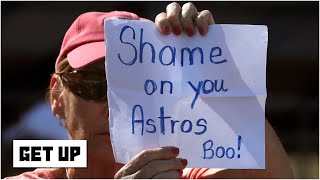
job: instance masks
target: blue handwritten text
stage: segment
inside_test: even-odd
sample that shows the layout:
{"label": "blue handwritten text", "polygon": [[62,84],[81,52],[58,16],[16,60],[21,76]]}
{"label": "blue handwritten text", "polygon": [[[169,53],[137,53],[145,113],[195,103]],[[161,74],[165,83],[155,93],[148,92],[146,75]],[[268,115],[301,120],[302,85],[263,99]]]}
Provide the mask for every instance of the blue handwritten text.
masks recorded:
{"label": "blue handwritten text", "polygon": [[[136,128],[137,128],[141,127],[141,131],[139,133],[143,136],[145,132],[150,133],[155,133],[159,130],[161,134],[165,135],[167,130],[168,132],[172,134],[176,133],[176,131],[179,131],[185,133],[192,133],[192,132],[197,135],[201,135],[205,133],[207,130],[207,121],[203,118],[198,119],[194,126],[193,121],[187,119],[181,120],[183,121],[173,119],[171,116],[165,115],[165,110],[164,106],[160,107],[160,114],[158,118],[158,122],[157,122],[153,119],[148,119],[144,117],[144,113],[143,108],[141,105],[136,105],[133,107],[132,114],[132,134],[136,134]],[[169,130],[165,128],[170,126]],[[157,127],[161,127],[158,130]]]}
{"label": "blue handwritten text", "polygon": [[[147,42],[149,41],[144,40],[144,29],[140,27],[140,33],[136,33],[136,31],[133,27],[127,25],[122,28],[119,37],[120,42],[125,45],[131,47],[133,58],[122,59],[121,53],[118,53],[118,59],[125,65],[130,66],[135,64],[138,58],[140,63],[144,63],[144,57],[151,57],[150,62],[155,63],[157,57],[157,61],[159,61],[161,65],[166,66],[175,66],[176,64],[177,49],[174,47],[166,45],[159,49],[156,49],[152,42]],[[186,47],[182,47],[179,51],[181,59],[179,65],[184,67],[185,63],[185,58],[189,57],[189,65],[194,65],[194,58],[196,51],[200,57],[198,61],[202,64],[204,64],[204,58],[208,58],[210,63],[215,64],[220,64],[225,63],[228,61],[222,57],[222,51],[220,47],[211,47],[209,55],[205,56],[201,47],[192,47],[194,48]],[[144,56],[147,49],[152,55]],[[165,59],[164,57],[170,57],[169,59]],[[136,38],[136,34],[140,37]],[[138,44],[139,42],[139,47],[135,46]],[[157,56],[157,52],[159,52],[158,57]]]}

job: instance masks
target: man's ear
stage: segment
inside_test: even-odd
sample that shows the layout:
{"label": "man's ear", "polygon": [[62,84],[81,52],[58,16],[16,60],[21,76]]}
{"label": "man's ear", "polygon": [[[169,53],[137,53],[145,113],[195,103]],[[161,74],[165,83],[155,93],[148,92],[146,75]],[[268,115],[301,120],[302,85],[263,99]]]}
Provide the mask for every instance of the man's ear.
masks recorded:
{"label": "man's ear", "polygon": [[60,80],[60,77],[56,75],[54,75],[51,77],[50,86],[50,98],[51,110],[54,116],[58,119],[65,119],[64,103],[63,98],[63,89],[62,84]]}

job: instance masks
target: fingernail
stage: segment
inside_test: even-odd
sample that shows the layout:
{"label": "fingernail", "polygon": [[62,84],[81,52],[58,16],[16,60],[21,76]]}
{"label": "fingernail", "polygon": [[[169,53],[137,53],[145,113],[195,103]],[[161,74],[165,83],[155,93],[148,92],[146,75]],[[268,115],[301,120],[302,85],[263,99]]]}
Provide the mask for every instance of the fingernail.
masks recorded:
{"label": "fingernail", "polygon": [[203,37],[205,35],[205,31],[203,27],[198,27],[199,32]]}
{"label": "fingernail", "polygon": [[187,159],[181,159],[181,162],[185,167],[188,163]]}
{"label": "fingernail", "polygon": [[190,38],[194,33],[192,29],[187,29],[187,34]]}
{"label": "fingernail", "polygon": [[176,155],[177,154],[179,154],[179,149],[175,147],[171,149],[172,153]]}
{"label": "fingernail", "polygon": [[169,34],[169,27],[168,26],[164,26],[162,29],[163,33],[167,34],[168,32]]}
{"label": "fingernail", "polygon": [[174,34],[176,35],[180,35],[181,33],[181,28],[179,26],[175,26],[174,29]]}
{"label": "fingernail", "polygon": [[180,169],[178,172],[182,175],[183,174],[183,170]]}

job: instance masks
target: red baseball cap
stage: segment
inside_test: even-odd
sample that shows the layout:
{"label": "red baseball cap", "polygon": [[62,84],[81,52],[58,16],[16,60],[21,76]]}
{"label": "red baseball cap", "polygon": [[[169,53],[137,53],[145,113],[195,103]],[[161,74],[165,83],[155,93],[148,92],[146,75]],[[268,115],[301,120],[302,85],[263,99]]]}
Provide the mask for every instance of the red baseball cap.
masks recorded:
{"label": "red baseball cap", "polygon": [[81,15],[75,20],[66,33],[64,37],[58,58],[56,59],[55,68],[57,72],[57,66],[62,59],[67,58],[69,63],[71,67],[75,68],[79,68],[84,66],[101,58],[106,56],[105,44],[104,39],[104,20],[109,18],[130,19],[137,20],[141,19],[136,14],[128,12],[122,11],[113,11],[111,12],[88,12]]}

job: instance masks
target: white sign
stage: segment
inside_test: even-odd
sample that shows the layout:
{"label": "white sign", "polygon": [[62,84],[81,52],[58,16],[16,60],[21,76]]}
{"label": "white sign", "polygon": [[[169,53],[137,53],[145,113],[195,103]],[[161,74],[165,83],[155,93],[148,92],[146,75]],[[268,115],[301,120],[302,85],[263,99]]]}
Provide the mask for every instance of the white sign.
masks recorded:
{"label": "white sign", "polygon": [[265,110],[266,88],[266,58],[268,35],[266,26],[250,25],[210,25],[207,36],[203,37],[198,33],[192,38],[184,34],[179,36],[172,34],[168,36],[161,35],[154,23],[144,21],[111,19],[105,21],[106,59],[106,73],[108,84],[108,93],[110,131],[114,154],[117,162],[126,163],[137,154],[145,149],[166,146],[174,146],[179,147],[180,151],[179,157],[186,158],[189,162],[187,167],[238,168],[244,169],[248,168],[265,169]]}
{"label": "white sign", "polygon": [[13,140],[13,167],[87,167],[87,140]]}

